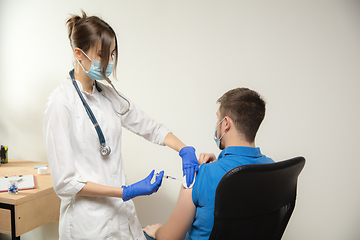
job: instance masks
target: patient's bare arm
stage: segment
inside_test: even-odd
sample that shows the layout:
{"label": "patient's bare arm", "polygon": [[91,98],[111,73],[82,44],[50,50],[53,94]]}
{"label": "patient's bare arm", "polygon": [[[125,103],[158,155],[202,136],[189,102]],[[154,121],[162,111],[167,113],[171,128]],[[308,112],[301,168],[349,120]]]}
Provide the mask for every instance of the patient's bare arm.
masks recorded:
{"label": "patient's bare arm", "polygon": [[174,240],[179,239],[179,240],[183,239],[190,227],[193,221],[195,216],[196,208],[192,200],[192,189],[185,189],[182,185],[181,187],[178,199],[174,209],[170,217],[167,222],[163,225],[157,224],[149,226],[143,229],[148,235],[156,239],[163,240],[169,239]]}

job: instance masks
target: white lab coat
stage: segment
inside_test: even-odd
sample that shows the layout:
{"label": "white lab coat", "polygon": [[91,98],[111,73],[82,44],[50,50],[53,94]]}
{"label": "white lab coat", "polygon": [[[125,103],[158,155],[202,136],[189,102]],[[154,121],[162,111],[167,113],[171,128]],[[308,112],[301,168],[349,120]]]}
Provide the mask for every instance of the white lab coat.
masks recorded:
{"label": "white lab coat", "polygon": [[[94,114],[103,132],[107,143],[111,148],[111,155],[102,157],[99,151],[100,145],[98,136],[74,87],[71,79],[67,78],[49,97],[44,117],[44,132],[51,175],[55,192],[61,199],[59,226],[59,240],[77,239],[92,240],[111,239],[115,240],[130,239],[131,235],[136,239],[145,239],[143,232],[136,214],[134,205],[131,200],[126,202],[118,198],[88,197],[76,195],[85,185],[89,181],[108,186],[119,187],[127,184],[124,171],[121,151],[122,133],[122,126],[127,128],[137,134],[154,143],[164,145],[164,138],[169,132],[165,126],[157,123],[138,108],[131,102],[130,111],[120,118],[114,111],[110,102],[99,93],[94,86],[92,95],[82,91],[82,85],[78,80],[77,83],[83,95]],[[118,112],[127,107],[127,103],[116,94],[110,86],[97,82],[105,94],[113,103]]]}

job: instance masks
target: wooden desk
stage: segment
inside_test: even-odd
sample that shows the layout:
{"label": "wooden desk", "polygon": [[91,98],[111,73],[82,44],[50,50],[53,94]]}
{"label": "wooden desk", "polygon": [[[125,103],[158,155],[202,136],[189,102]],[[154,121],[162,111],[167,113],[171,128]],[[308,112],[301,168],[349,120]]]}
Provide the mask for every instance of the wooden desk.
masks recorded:
{"label": "wooden desk", "polygon": [[38,175],[37,169],[33,169],[35,165],[44,165],[48,166],[48,162],[40,162],[17,160],[9,159],[9,162],[0,166],[0,177],[15,175],[29,175],[31,174],[35,176],[36,189],[26,190],[20,190],[16,195],[5,192],[0,193],[0,232],[11,235],[13,240],[19,240],[21,235],[40,226],[52,221],[58,221],[60,208],[60,200],[53,190],[51,177],[48,168],[48,174],[44,175]]}

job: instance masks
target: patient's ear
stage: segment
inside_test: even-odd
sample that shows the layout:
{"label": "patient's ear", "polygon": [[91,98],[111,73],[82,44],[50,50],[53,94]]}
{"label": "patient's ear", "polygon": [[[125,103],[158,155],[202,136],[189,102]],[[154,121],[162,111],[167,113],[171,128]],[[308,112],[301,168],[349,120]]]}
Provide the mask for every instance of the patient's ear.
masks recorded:
{"label": "patient's ear", "polygon": [[227,131],[232,127],[234,126],[234,122],[232,120],[229,116],[225,116],[223,121],[224,123],[223,127],[225,131]]}

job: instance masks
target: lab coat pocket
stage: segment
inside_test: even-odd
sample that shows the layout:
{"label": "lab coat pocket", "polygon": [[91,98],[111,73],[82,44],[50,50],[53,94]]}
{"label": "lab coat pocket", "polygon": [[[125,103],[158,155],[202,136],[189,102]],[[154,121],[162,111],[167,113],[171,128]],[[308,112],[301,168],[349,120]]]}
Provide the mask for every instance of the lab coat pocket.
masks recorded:
{"label": "lab coat pocket", "polygon": [[109,236],[110,232],[107,225],[108,225],[109,219],[105,214],[106,210],[105,202],[104,198],[98,197],[92,197],[76,196],[76,199],[73,205],[73,212],[71,217],[70,228],[70,234],[73,239],[104,239]]}

